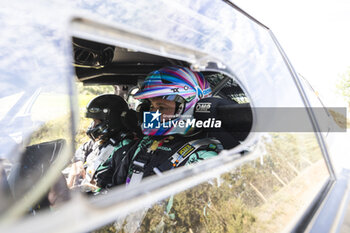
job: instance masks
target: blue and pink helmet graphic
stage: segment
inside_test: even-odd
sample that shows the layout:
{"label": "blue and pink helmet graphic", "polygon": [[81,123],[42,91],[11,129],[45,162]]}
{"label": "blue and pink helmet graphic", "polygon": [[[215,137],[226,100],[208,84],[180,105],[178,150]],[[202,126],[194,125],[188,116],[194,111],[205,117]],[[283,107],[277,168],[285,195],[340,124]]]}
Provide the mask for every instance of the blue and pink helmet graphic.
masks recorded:
{"label": "blue and pink helmet graphic", "polygon": [[[174,66],[176,67],[166,67],[153,72],[148,75],[144,81],[140,90],[133,97],[137,99],[146,99],[158,97],[161,97],[168,100],[173,100],[176,102],[180,102],[184,104],[184,108],[181,114],[177,117],[169,121],[174,121],[189,120],[193,119],[193,112],[195,104],[201,99],[211,96],[211,89],[209,84],[200,72],[196,72],[184,67]],[[142,125],[142,130],[145,135],[161,135],[186,134],[192,127],[165,127],[162,123],[159,128],[144,128]],[[169,124],[173,126],[177,124]]]}

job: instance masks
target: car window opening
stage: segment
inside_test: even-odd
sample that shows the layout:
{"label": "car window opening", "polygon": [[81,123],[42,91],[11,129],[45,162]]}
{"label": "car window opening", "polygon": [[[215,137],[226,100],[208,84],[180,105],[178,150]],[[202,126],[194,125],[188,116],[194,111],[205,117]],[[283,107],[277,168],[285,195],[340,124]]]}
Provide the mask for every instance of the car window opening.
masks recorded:
{"label": "car window opening", "polygon": [[[194,163],[218,155],[222,149],[231,149],[240,144],[248,135],[252,125],[252,114],[248,98],[240,86],[230,77],[218,71],[207,71],[197,72],[190,69],[191,65],[187,62],[170,58],[77,38],[73,38],[73,46],[74,64],[77,81],[79,85],[79,98],[86,101],[79,101],[82,109],[86,108],[86,112],[80,117],[85,128],[81,128],[78,135],[80,146],[77,150],[72,166],[65,172],[69,188],[79,188],[90,193],[96,193],[116,185],[134,185],[140,182],[142,178],[155,174],[159,174],[171,169],[188,164]],[[99,124],[89,124],[93,119],[98,119]],[[90,102],[85,106],[88,97]],[[84,133],[91,138],[83,137]]]}

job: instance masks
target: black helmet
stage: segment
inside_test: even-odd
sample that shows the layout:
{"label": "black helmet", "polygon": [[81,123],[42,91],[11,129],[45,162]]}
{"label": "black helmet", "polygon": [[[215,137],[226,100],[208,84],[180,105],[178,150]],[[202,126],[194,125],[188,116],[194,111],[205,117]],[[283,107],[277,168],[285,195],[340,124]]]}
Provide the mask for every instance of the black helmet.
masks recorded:
{"label": "black helmet", "polygon": [[88,118],[97,119],[101,121],[98,125],[91,124],[87,131],[87,135],[94,140],[99,137],[107,138],[116,135],[125,129],[122,123],[121,117],[122,113],[128,111],[128,106],[124,99],[117,95],[109,94],[105,94],[94,98],[89,102],[87,106],[86,117]]}

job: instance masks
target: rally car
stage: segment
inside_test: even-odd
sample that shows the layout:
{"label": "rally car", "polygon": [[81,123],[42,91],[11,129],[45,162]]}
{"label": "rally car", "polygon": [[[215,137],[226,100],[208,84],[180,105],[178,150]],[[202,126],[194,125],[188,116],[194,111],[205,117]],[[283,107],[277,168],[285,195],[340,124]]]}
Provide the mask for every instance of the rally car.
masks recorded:
{"label": "rally car", "polygon": [[[344,127],[334,126],[327,111],[314,109],[313,94],[298,76],[271,30],[229,1],[157,1],[50,1],[23,2],[13,1],[0,9],[2,34],[0,42],[1,53],[0,120],[0,172],[0,230],[4,232],[85,232],[90,231],[137,232],[256,232],[305,231],[326,232],[340,229],[347,195],[347,172],[337,175],[334,170],[324,135],[330,131],[345,131]],[[63,171],[70,163],[76,147],[75,143],[79,116],[78,100],[84,95],[76,89],[77,85],[97,89],[102,86],[110,86],[115,94],[122,96],[137,115],[139,102],[133,96],[149,73],[165,66],[183,66],[202,73],[211,86],[214,97],[219,98],[222,104],[212,107],[210,100],[203,100],[194,113],[196,119],[222,119],[222,127],[205,131],[222,142],[224,149],[217,157],[192,165],[174,169],[159,176],[152,176],[133,187],[116,187],[101,195],[89,196],[83,192],[66,189]],[[142,122],[136,117],[130,127],[139,127]]]}

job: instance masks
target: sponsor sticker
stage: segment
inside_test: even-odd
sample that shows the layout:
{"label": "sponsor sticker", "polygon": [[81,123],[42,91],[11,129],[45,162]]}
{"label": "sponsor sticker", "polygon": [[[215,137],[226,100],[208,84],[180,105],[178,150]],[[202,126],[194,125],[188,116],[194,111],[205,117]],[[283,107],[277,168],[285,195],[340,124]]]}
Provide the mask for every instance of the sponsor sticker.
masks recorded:
{"label": "sponsor sticker", "polygon": [[183,157],[185,157],[195,149],[196,148],[190,145],[191,144],[187,144],[179,150],[178,153],[179,154]]}

